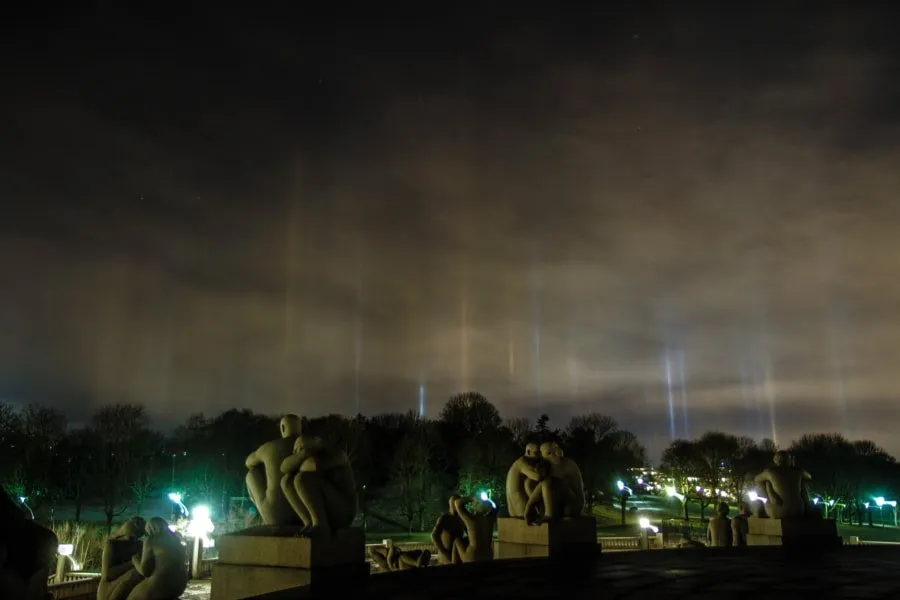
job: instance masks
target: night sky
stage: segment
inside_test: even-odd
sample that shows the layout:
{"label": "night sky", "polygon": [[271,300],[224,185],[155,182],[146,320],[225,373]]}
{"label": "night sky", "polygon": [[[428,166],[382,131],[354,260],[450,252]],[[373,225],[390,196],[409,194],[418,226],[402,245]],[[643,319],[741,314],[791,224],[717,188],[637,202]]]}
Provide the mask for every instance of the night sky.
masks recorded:
{"label": "night sky", "polygon": [[247,3],[153,15],[61,12],[4,18],[0,142],[0,399],[58,405],[76,422],[107,402],[144,402],[157,425],[174,425],[193,412],[212,414],[231,407],[308,414],[419,410],[434,418],[449,395],[467,388],[482,391],[507,417],[549,414],[558,427],[574,414],[603,411],[638,433],[655,456],[672,436],[695,436],[712,427],[786,443],[804,431],[833,431],[871,439],[900,454],[900,282],[900,39],[896,9],[824,10],[824,3],[618,3],[562,12],[510,3],[479,3],[362,14],[351,5],[270,14]]}

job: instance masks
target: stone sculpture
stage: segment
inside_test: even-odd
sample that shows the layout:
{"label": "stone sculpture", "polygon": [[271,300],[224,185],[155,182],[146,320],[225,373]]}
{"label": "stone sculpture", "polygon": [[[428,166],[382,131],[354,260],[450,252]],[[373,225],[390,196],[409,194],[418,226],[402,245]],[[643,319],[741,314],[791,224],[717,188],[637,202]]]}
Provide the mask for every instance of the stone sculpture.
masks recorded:
{"label": "stone sculpture", "polygon": [[777,519],[788,519],[803,518],[807,516],[810,502],[806,485],[812,478],[807,472],[792,465],[790,457],[787,453],[779,451],[773,456],[773,465],[761,473],[755,478],[755,482],[763,487],[765,497],[769,500],[766,508],[770,517]]}
{"label": "stone sculpture", "polygon": [[44,600],[48,597],[47,584],[49,570],[55,559],[58,543],[56,535],[51,531],[26,518],[24,512],[0,489],[0,598],[31,600]]}
{"label": "stone sculpture", "polygon": [[301,431],[301,419],[295,415],[285,415],[280,422],[281,438],[264,443],[247,457],[245,464],[248,471],[246,482],[250,499],[254,504],[264,524],[269,525],[288,525],[300,523],[300,518],[286,498],[282,488],[282,476],[281,467],[284,460],[293,454],[295,443]]}
{"label": "stone sculpture", "polygon": [[731,519],[728,518],[729,508],[728,504],[724,502],[720,502],[717,507],[717,516],[710,520],[707,529],[707,545],[710,547],[731,547],[733,543],[732,536],[732,526]]}
{"label": "stone sculpture", "polygon": [[541,459],[547,463],[548,473],[535,487],[525,506],[524,519],[531,524],[546,520],[556,520],[566,517],[578,517],[583,511],[585,503],[583,478],[579,467],[572,459],[565,457],[561,448],[556,442],[546,442],[540,445]]}
{"label": "stone sculpture", "polygon": [[134,566],[132,557],[141,552],[141,544],[139,540],[144,534],[146,523],[142,517],[134,517],[125,522],[117,531],[110,535],[105,544],[102,555],[101,574],[97,596],[98,600],[125,600],[134,588],[143,578]]}
{"label": "stone sculpture", "polygon": [[431,539],[437,549],[442,562],[450,565],[455,541],[464,537],[465,533],[465,526],[456,511],[455,503],[459,496],[454,495],[449,498],[449,503],[448,512],[440,516],[437,521],[431,535]]}
{"label": "stone sculpture", "polygon": [[370,550],[370,555],[382,570],[389,571],[410,570],[408,569],[424,568],[428,566],[430,562],[431,554],[429,550],[417,550],[401,551],[394,544],[392,540],[388,539],[383,547],[375,547]]}
{"label": "stone sculpture", "polygon": [[167,521],[159,517],[152,517],[146,526],[146,533],[141,554],[133,557],[132,564],[143,580],[137,584],[128,596],[128,600],[167,600],[180,597],[186,588],[188,582],[185,549],[177,535],[169,529]]}
{"label": "stone sculpture", "polygon": [[[454,502],[455,513],[459,516],[465,528],[467,536],[466,538],[457,538],[453,543],[451,562],[455,564],[469,562],[492,560],[493,556],[493,532],[497,517],[497,508],[490,501],[483,501],[474,497],[456,498]],[[465,506],[471,502],[475,507],[474,512],[470,512]]]}
{"label": "stone sculpture", "polygon": [[528,443],[522,456],[514,462],[508,472],[506,480],[506,497],[509,516],[519,518],[524,517],[526,504],[539,483],[546,475],[546,469],[542,463],[538,445],[534,443]]}
{"label": "stone sculpture", "polygon": [[749,527],[748,520],[750,516],[750,511],[746,504],[742,503],[739,514],[731,520],[732,536],[733,547],[742,547],[747,546],[747,535],[749,532]]}
{"label": "stone sculpture", "polygon": [[302,534],[326,537],[332,536],[337,530],[350,527],[358,511],[358,494],[351,464],[345,452],[326,443],[322,438],[300,435],[295,440],[293,453],[283,459],[280,469],[282,474],[281,487],[283,494],[304,526]]}

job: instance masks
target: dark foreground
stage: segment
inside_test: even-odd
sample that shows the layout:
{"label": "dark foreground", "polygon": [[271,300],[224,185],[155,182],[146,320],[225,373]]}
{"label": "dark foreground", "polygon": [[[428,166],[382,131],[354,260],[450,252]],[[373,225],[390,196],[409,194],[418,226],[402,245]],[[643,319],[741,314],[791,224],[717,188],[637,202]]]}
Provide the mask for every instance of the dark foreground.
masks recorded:
{"label": "dark foreground", "polygon": [[433,599],[514,598],[521,600],[541,598],[651,600],[686,598],[691,600],[724,599],[782,600],[792,598],[840,599],[871,598],[900,599],[900,547],[872,547],[856,546],[821,552],[775,548],[757,548],[726,550],[673,550],[619,553],[600,556],[582,566],[566,566],[550,563],[544,559],[506,560],[489,563],[431,568],[420,572],[391,573],[371,576],[351,590],[336,591],[333,586],[325,586],[306,593],[290,590],[258,597],[267,600],[286,600],[305,597],[333,599],[348,593],[364,598]]}

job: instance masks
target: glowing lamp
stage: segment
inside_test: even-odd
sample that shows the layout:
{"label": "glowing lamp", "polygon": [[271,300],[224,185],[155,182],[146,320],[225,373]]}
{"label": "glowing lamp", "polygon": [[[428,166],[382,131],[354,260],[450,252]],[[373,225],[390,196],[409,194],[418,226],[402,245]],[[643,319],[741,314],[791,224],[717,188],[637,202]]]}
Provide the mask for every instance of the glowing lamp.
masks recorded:
{"label": "glowing lamp", "polygon": [[617,488],[621,491],[623,491],[625,487],[625,485],[623,481],[620,480],[616,482]]}
{"label": "glowing lamp", "polygon": [[639,477],[638,479],[637,477],[637,482],[639,485],[643,485],[644,483],[644,482],[643,478]]}
{"label": "glowing lamp", "polygon": [[182,502],[182,497],[180,493],[176,492],[172,492],[168,494],[168,499],[174,503],[179,504]]}
{"label": "glowing lamp", "polygon": [[62,556],[68,557],[72,555],[74,550],[73,544],[58,544],[58,553]]}
{"label": "glowing lamp", "polygon": [[676,491],[674,487],[670,486],[669,486],[667,487],[666,488],[666,492],[668,497],[673,497],[676,495]]}

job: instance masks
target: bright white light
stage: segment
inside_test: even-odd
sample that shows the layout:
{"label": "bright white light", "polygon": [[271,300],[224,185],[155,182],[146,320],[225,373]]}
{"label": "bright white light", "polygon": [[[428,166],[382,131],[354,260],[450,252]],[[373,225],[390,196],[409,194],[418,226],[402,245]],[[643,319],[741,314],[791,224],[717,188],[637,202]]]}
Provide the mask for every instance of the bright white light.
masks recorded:
{"label": "bright white light", "polygon": [[489,494],[485,491],[480,492],[480,497],[481,501],[490,503],[494,509],[495,507],[496,509],[496,505],[488,495]]}
{"label": "bright white light", "polygon": [[701,493],[703,489],[702,486],[696,486],[696,492]]}
{"label": "bright white light", "polygon": [[170,524],[169,526],[168,524],[168,529],[173,532],[177,532],[177,528],[176,525]]}
{"label": "bright white light", "polygon": [[865,508],[868,509],[870,505],[870,503],[869,502],[865,502],[864,505]]}
{"label": "bright white light", "polygon": [[639,477],[638,479],[637,477],[637,482],[639,485],[643,485],[644,483],[644,482],[643,478]]}
{"label": "bright white light", "polygon": [[640,518],[639,520],[639,524],[641,528],[645,528],[645,529],[650,527],[650,522],[648,518]]}
{"label": "bright white light", "polygon": [[179,505],[182,501],[182,497],[180,493],[174,492],[172,492],[168,494],[168,498],[173,502]]}
{"label": "bright white light", "polygon": [[749,493],[748,491],[748,496],[751,502],[755,502],[758,500],[764,503],[764,504],[767,503],[767,498],[758,495],[756,491],[750,491]]}
{"label": "bright white light", "polygon": [[62,556],[67,556],[65,557],[71,556],[74,550],[73,544],[58,544],[58,553]]}
{"label": "bright white light", "polygon": [[674,497],[676,494],[676,490],[674,487],[670,486],[666,488],[666,492],[669,497]]}
{"label": "bright white light", "polygon": [[625,487],[625,485],[623,481],[619,480],[616,484],[618,489],[621,491],[623,491]]}
{"label": "bright white light", "polygon": [[208,548],[213,546],[212,540],[207,536],[214,531],[214,526],[210,518],[210,512],[208,507],[204,505],[198,505],[193,508],[191,512],[192,516],[188,525],[187,532],[190,537],[202,539],[204,548]]}
{"label": "bright white light", "polygon": [[817,497],[813,499],[813,503],[814,505],[818,505],[820,498]]}
{"label": "bright white light", "polygon": [[26,502],[27,498],[28,497],[20,496],[19,495],[19,499],[22,504],[23,504]]}

